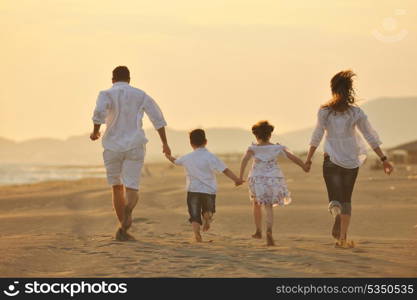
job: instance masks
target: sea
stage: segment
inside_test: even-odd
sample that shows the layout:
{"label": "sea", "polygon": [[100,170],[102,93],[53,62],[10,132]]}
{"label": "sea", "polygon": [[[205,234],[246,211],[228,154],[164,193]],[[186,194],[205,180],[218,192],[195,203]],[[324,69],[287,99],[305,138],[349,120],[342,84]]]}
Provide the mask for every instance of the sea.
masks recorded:
{"label": "sea", "polygon": [[105,170],[103,166],[95,166],[91,165],[85,166],[67,166],[63,165],[59,166],[53,165],[42,165],[20,164],[0,164],[0,185],[14,185],[34,183],[47,181],[66,180],[77,180],[85,178],[105,178]]}

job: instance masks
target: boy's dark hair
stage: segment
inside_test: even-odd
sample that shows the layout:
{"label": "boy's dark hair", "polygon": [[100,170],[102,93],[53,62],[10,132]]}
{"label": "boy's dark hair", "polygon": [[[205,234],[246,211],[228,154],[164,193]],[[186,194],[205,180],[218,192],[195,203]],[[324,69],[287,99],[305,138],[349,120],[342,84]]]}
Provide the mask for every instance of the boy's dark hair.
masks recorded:
{"label": "boy's dark hair", "polygon": [[126,81],[130,80],[130,73],[129,69],[125,66],[119,66],[115,68],[112,73],[113,77],[112,79],[116,82],[119,81]]}
{"label": "boy's dark hair", "polygon": [[203,129],[194,129],[189,133],[190,141],[191,144],[198,147],[203,145],[207,142],[205,132]]}
{"label": "boy's dark hair", "polygon": [[257,138],[263,141],[268,141],[274,129],[274,126],[272,125],[267,121],[260,121],[253,125],[252,128],[252,132],[256,137]]}

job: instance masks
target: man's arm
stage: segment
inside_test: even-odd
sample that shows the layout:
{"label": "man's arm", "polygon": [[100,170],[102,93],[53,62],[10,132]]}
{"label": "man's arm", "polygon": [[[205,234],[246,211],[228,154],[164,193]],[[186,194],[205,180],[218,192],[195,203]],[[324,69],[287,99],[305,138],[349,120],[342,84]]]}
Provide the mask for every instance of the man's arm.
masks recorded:
{"label": "man's arm", "polygon": [[162,128],[157,129],[159,135],[162,143],[163,151],[164,154],[169,156],[171,155],[171,151],[169,146],[168,143],[166,135],[165,127],[160,127]]}
{"label": "man's arm", "polygon": [[107,94],[103,91],[99,93],[96,103],[96,106],[94,110],[92,119],[94,124],[93,132],[90,134],[90,138],[93,142],[94,141],[100,138],[100,126],[105,123],[107,114],[107,110],[109,106]]}
{"label": "man's arm", "polygon": [[155,129],[157,130],[161,140],[163,149],[163,153],[170,156],[171,152],[170,147],[169,147],[166,135],[165,127],[167,124],[163,116],[162,112],[157,104],[150,96],[146,94],[145,97],[145,101],[144,110],[146,114],[147,114]]}
{"label": "man's arm", "polygon": [[100,130],[101,124],[94,124],[93,132],[90,134],[90,138],[93,142],[94,141],[100,138]]}

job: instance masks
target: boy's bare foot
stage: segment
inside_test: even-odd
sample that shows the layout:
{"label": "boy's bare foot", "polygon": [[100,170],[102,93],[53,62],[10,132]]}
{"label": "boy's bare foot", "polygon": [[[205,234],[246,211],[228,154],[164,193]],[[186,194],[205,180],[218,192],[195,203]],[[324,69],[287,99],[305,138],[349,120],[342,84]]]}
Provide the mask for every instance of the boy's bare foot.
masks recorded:
{"label": "boy's bare foot", "polygon": [[267,246],[275,246],[275,243],[273,239],[272,232],[267,232],[266,236],[267,240]]}
{"label": "boy's bare foot", "polygon": [[200,233],[195,233],[195,241],[198,242],[202,242],[203,241]]}
{"label": "boy's bare foot", "polygon": [[258,239],[262,239],[262,232],[260,230],[256,230],[256,231],[252,236],[252,238]]}
{"label": "boy's bare foot", "polygon": [[340,238],[340,227],[341,223],[340,219],[340,215],[338,215],[335,217],[335,221],[332,230],[332,236],[337,240],[341,239]]}
{"label": "boy's bare foot", "polygon": [[202,231],[205,232],[209,230],[210,229],[210,225],[212,221],[212,214],[210,213],[205,213],[203,216],[203,224]]}

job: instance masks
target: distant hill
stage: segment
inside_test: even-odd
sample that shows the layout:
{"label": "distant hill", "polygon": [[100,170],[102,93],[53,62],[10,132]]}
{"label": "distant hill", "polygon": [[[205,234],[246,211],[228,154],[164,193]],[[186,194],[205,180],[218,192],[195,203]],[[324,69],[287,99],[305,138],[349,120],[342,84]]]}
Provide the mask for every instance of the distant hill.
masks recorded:
{"label": "distant hill", "polygon": [[[0,138],[0,163],[20,163],[43,164],[75,165],[96,164],[102,164],[101,150],[101,142],[91,142],[87,135],[70,137],[66,140],[51,139],[47,138],[29,140],[18,143],[8,139]],[[380,135],[384,147],[388,148],[417,139],[417,96],[408,98],[382,98],[366,102],[361,106],[368,115],[371,122]],[[206,130],[209,143],[208,147],[215,153],[243,152],[253,140],[251,131],[238,128],[210,128]],[[294,151],[306,151],[313,127],[276,136],[274,136],[274,140],[286,145]],[[182,154],[190,151],[187,132],[168,129],[168,137],[174,154]],[[147,161],[162,159],[160,142],[156,130],[149,129],[145,131],[149,141],[147,148]]]}

